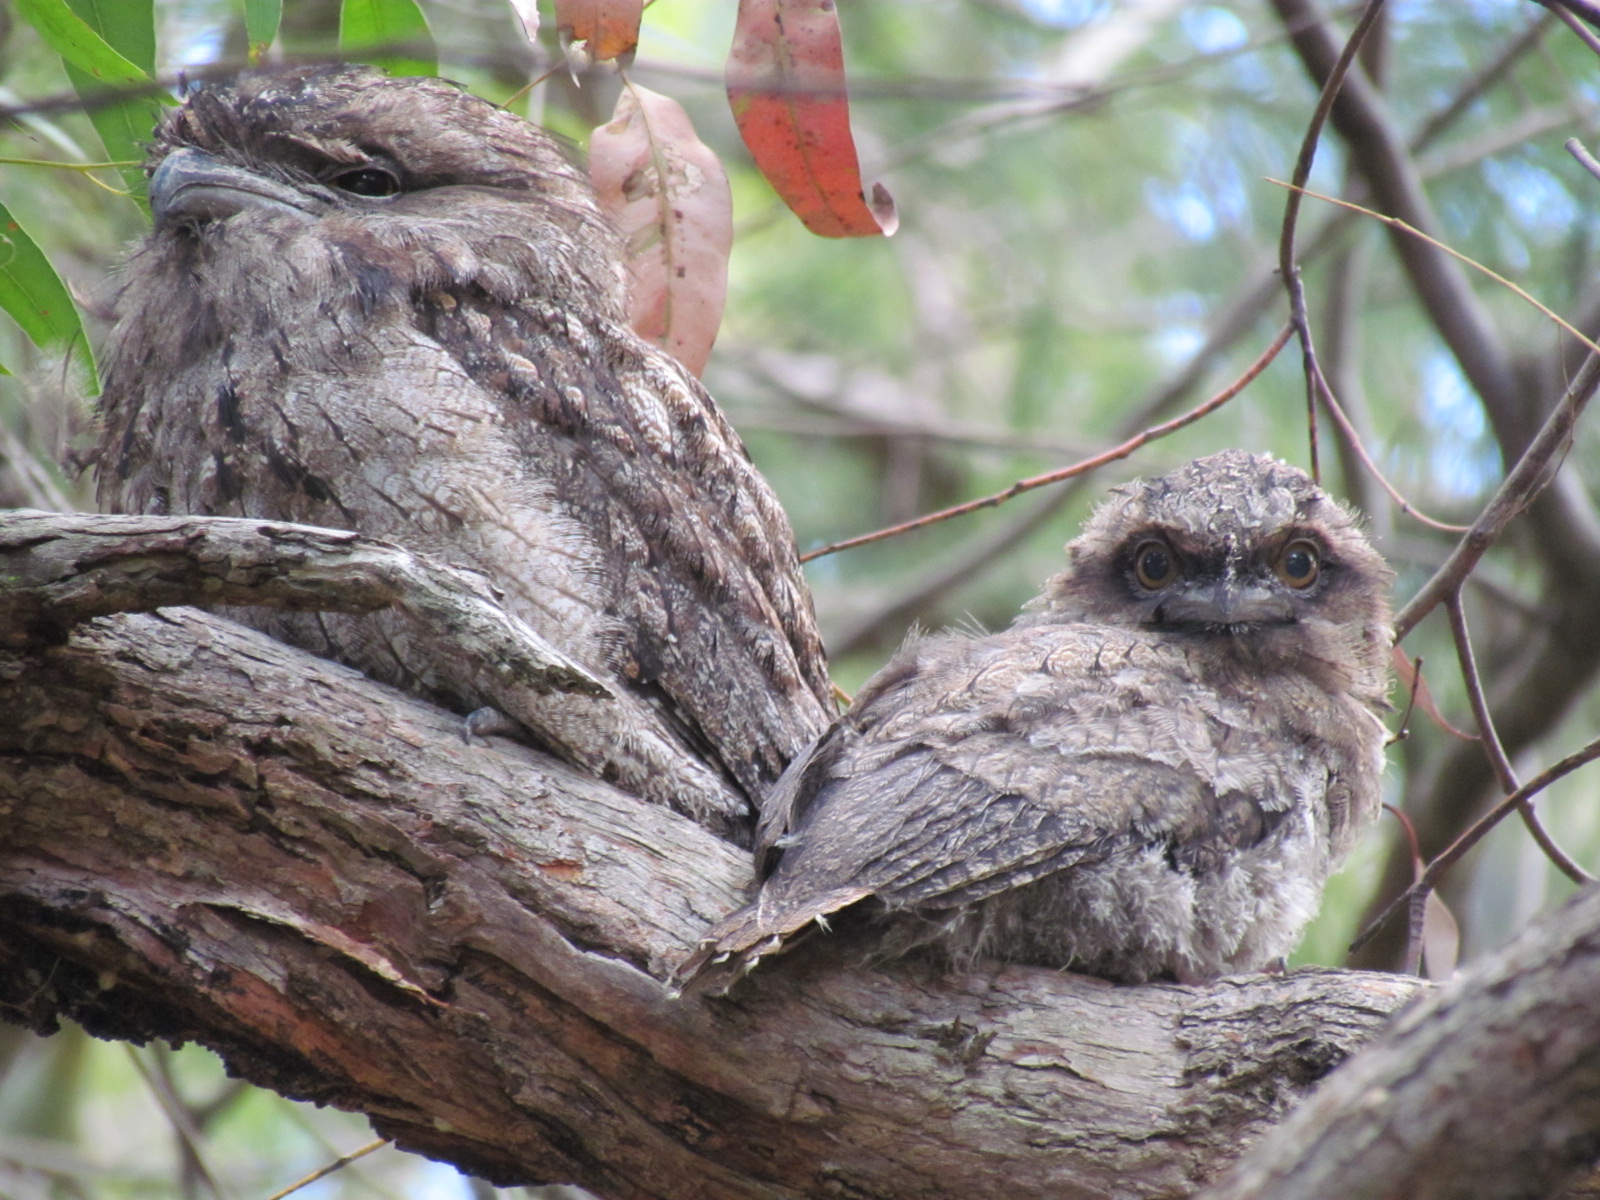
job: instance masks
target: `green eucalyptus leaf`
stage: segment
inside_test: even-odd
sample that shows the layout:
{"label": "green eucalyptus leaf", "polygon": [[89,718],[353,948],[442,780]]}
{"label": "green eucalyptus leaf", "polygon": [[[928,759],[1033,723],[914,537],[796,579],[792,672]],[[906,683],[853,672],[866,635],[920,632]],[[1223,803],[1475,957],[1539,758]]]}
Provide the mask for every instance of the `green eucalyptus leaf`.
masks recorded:
{"label": "green eucalyptus leaf", "polygon": [[347,60],[380,66],[394,76],[437,75],[437,59],[432,36],[425,17],[415,0],[343,0],[340,12],[340,52]]}
{"label": "green eucalyptus leaf", "polygon": [[83,354],[93,383],[94,365],[78,312],[64,284],[39,247],[4,206],[0,204],[0,308],[10,315],[33,342],[41,347],[74,348]]}
{"label": "green eucalyptus leaf", "polygon": [[[64,0],[16,0],[16,10],[63,59],[86,74],[97,83],[105,86],[154,87],[149,73],[116,49]],[[129,0],[135,8],[141,0]]]}
{"label": "green eucalyptus leaf", "polygon": [[276,38],[282,15],[282,0],[243,0],[246,29],[250,57],[252,62],[258,61],[261,54]]}

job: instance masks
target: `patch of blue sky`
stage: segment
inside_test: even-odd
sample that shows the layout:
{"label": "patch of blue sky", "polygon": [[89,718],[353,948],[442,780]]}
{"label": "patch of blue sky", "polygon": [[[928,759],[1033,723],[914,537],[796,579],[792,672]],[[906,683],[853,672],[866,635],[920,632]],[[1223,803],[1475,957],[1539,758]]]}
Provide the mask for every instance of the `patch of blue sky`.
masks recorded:
{"label": "patch of blue sky", "polygon": [[1225,58],[1216,70],[1224,72],[1221,78],[1222,86],[1230,91],[1268,105],[1282,105],[1284,88],[1268,67],[1260,51],[1232,54]]}
{"label": "patch of blue sky", "polygon": [[1021,0],[1020,7],[1031,18],[1041,23],[1064,28],[1073,28],[1084,24],[1100,16],[1110,7],[1106,0]]}
{"label": "patch of blue sky", "polygon": [[1249,217],[1248,197],[1239,167],[1228,156],[1217,153],[1212,133],[1197,123],[1175,123],[1172,130],[1176,155],[1182,163],[1180,180],[1150,180],[1145,187],[1145,201],[1155,215],[1177,228],[1184,237],[1195,242],[1211,241],[1222,226],[1241,226]]}
{"label": "patch of blue sky", "polygon": [[474,1193],[468,1178],[453,1167],[443,1163],[431,1162],[424,1164],[410,1194],[413,1200],[472,1200]]}
{"label": "patch of blue sky", "polygon": [[1454,359],[1441,350],[1425,359],[1420,377],[1423,391],[1421,413],[1428,437],[1427,455],[1429,483],[1435,495],[1454,500],[1466,500],[1480,495],[1499,477],[1501,466],[1495,447],[1487,436],[1487,426],[1481,403],[1466,381]]}
{"label": "patch of blue sky", "polygon": [[[1510,19],[1515,19],[1526,7],[1525,0],[1456,0],[1455,8],[1469,14],[1479,22],[1500,24]],[[1390,7],[1390,18],[1398,24],[1408,24],[1414,21],[1440,20],[1438,0],[1396,0]]]}
{"label": "patch of blue sky", "polygon": [[1543,241],[1565,241],[1579,217],[1578,205],[1562,181],[1542,166],[1513,158],[1485,160],[1482,165],[1483,178],[1519,225]]}
{"label": "patch of blue sky", "polygon": [[1153,353],[1167,366],[1176,366],[1188,362],[1206,341],[1204,331],[1196,325],[1177,324],[1164,327],[1150,335],[1149,341]]}
{"label": "patch of blue sky", "polygon": [[213,64],[222,57],[228,22],[218,10],[217,0],[183,0],[175,9],[162,13],[159,34],[175,34],[166,55],[167,61],[161,64],[162,73]]}
{"label": "patch of blue sky", "polygon": [[1175,366],[1186,361],[1198,350],[1205,340],[1203,322],[1208,307],[1205,298],[1197,292],[1179,290],[1158,297],[1155,309],[1157,328],[1146,338],[1152,352],[1166,364]]}
{"label": "patch of blue sky", "polygon": [[1233,13],[1226,9],[1209,6],[1195,6],[1183,10],[1179,16],[1180,27],[1196,49],[1205,54],[1219,53],[1242,46],[1248,41],[1248,30],[1242,21]]}
{"label": "patch of blue sky", "polygon": [[1196,182],[1181,181],[1174,184],[1158,180],[1149,180],[1144,189],[1146,204],[1157,217],[1174,227],[1188,240],[1196,242],[1209,242],[1216,234],[1218,226],[1218,215],[1209,198]]}
{"label": "patch of blue sky", "polygon": [[1207,156],[1200,160],[1199,176],[1220,222],[1230,226],[1241,226],[1248,220],[1250,213],[1249,198],[1244,178],[1237,161],[1231,157]]}

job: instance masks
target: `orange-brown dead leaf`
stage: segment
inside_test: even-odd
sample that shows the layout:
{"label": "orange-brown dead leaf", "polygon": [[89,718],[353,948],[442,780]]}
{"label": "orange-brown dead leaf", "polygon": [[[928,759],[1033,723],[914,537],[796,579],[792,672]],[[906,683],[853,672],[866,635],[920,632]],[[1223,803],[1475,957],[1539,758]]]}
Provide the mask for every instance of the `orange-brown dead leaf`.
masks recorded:
{"label": "orange-brown dead leaf", "polygon": [[1436,892],[1430,891],[1425,898],[1422,940],[1422,959],[1426,978],[1435,981],[1445,981],[1455,972],[1459,956],[1460,936],[1459,926],[1452,912]]}
{"label": "orange-brown dead leaf", "polygon": [[727,178],[718,159],[698,138],[686,113],[676,101],[629,82],[619,97],[613,121],[595,130],[590,148],[589,168],[600,202],[627,240],[628,263],[633,276],[629,318],[636,332],[666,349],[696,375],[703,373],[719,328],[726,292],[728,258],[732,243],[732,200]]}
{"label": "orange-brown dead leaf", "polygon": [[554,0],[554,11],[561,42],[570,59],[580,55],[578,65],[615,59],[633,53],[637,45],[644,0]]}
{"label": "orange-brown dead leaf", "polygon": [[1398,645],[1392,648],[1392,663],[1402,687],[1414,695],[1416,708],[1421,709],[1444,731],[1464,741],[1477,741],[1475,736],[1457,729],[1442,716],[1431,693],[1425,678],[1419,678],[1412,662]]}
{"label": "orange-brown dead leaf", "polygon": [[829,237],[892,235],[898,223],[892,198],[880,183],[873,185],[870,203],[866,197],[850,127],[840,30],[833,0],[740,0],[734,38],[727,65],[726,86],[737,126],[758,167],[784,201],[813,233]]}

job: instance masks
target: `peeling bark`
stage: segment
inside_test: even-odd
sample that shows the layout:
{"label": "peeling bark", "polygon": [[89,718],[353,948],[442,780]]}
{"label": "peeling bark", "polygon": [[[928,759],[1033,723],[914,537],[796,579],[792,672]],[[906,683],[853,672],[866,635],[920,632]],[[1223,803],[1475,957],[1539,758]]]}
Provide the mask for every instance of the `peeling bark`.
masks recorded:
{"label": "peeling bark", "polygon": [[481,690],[499,695],[514,712],[524,692],[572,691],[601,698],[610,694],[604,685],[500,605],[488,580],[386,542],[345,531],[239,518],[80,515],[20,510],[0,513],[0,566],[6,581],[0,592],[0,639],[14,646],[53,636],[89,617],[175,604],[214,604],[362,614],[393,607],[452,643]]}
{"label": "peeling bark", "polygon": [[214,1047],[237,1073],[283,1093],[365,1112],[402,1145],[501,1181],[576,1181],[607,1197],[1188,1195],[1291,1107],[1418,990],[1412,979],[1328,971],[1232,979],[1207,988],[1123,987],[1028,967],[933,978],[914,962],[865,971],[842,965],[821,937],[756,975],[727,999],[672,1001],[659,979],[711,921],[739,901],[749,873],[742,854],[671,811],[644,804],[516,743],[462,744],[458,718],[213,616],[167,611],[90,620],[57,644],[13,647],[0,656],[0,1016],[43,1030],[68,1015],[104,1037],[190,1039]]}

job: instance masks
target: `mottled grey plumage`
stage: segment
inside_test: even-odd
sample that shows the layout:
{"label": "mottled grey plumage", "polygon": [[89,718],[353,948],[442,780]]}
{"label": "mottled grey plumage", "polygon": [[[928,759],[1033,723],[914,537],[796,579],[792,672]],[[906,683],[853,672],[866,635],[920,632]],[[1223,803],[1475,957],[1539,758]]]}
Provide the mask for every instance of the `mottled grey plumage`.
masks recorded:
{"label": "mottled grey plumage", "polygon": [[679,974],[688,986],[717,989],[830,913],[866,926],[874,955],[927,945],[958,964],[983,956],[1062,967],[1132,982],[1164,977],[1193,982],[1260,967],[1287,953],[1316,907],[1323,884],[1378,809],[1388,677],[1391,573],[1347,512],[1295,467],[1233,450],[1202,459],[1166,477],[1117,489],[1068,548],[1069,566],[1006,632],[915,638],[861,690],[849,712],[789,769],[765,803],[756,856],[767,877],[753,903],[716,925]]}
{"label": "mottled grey plumage", "polygon": [[[753,800],[827,723],[830,698],[823,656],[785,515],[711,398],[677,362],[627,329],[618,239],[597,208],[586,178],[543,131],[440,80],[389,80],[368,68],[318,68],[257,75],[197,92],[160,128],[151,155],[154,232],[126,265],[105,363],[99,498],[108,510],[254,516],[346,528],[392,539],[487,576],[517,615],[616,688],[615,701],[554,695],[534,735],[571,760],[738,837]],[[254,613],[236,614],[284,638],[465,710],[487,701],[459,680],[448,644],[398,618]]]}

